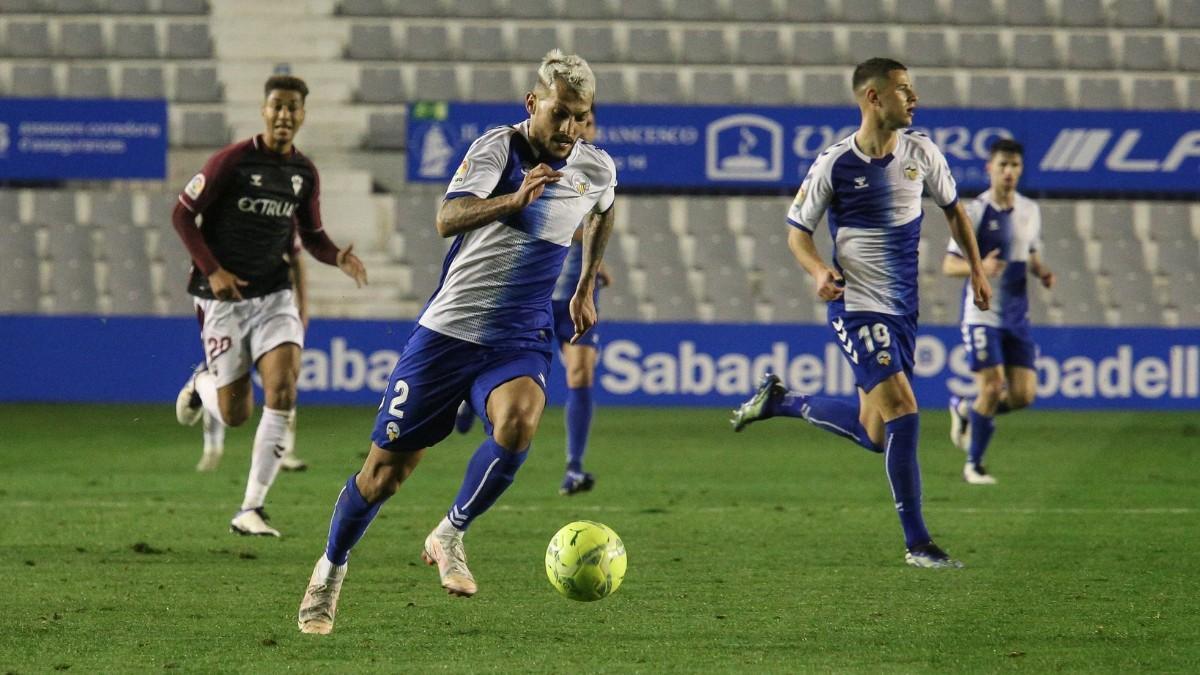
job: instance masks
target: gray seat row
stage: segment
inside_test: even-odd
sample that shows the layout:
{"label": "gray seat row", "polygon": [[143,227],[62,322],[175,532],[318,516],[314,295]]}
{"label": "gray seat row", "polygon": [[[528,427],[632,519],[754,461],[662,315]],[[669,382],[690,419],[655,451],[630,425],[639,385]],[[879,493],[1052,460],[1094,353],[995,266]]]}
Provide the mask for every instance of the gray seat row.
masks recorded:
{"label": "gray seat row", "polygon": [[106,36],[103,24],[97,21],[58,21],[57,40],[52,39],[53,32],[49,21],[43,19],[13,20],[7,22],[0,48],[0,55],[19,58],[133,58],[144,59],[167,58],[171,59],[208,58],[212,55],[212,43],[207,23],[192,21],[167,23],[165,35],[161,35],[155,22],[138,22],[118,23],[113,27],[111,39]]}
{"label": "gray seat row", "polygon": [[0,86],[0,95],[23,97],[107,98],[116,96],[131,99],[160,99],[170,97],[173,102],[199,103],[218,102],[225,97],[214,66],[179,66],[174,69],[173,87],[168,93],[167,76],[162,66],[123,66],[119,68],[115,88],[112,73],[108,67],[70,64],[66,68],[66,77],[62,87],[58,86],[52,65],[41,63],[13,65],[8,88]]}
{"label": "gray seat row", "polygon": [[209,0],[4,0],[4,10],[5,14],[129,14],[134,15],[157,14],[202,15],[210,13]]}

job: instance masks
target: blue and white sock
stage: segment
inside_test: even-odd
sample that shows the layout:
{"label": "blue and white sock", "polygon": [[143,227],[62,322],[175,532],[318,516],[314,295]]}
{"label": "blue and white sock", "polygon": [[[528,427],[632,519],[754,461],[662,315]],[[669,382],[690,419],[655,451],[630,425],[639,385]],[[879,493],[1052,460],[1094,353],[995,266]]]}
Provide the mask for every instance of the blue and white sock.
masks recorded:
{"label": "blue and white sock", "polygon": [[931,538],[925,526],[921,511],[921,481],[917,453],[919,430],[919,414],[913,413],[896,418],[885,424],[885,465],[895,504],[904,533],[907,548],[930,542]]}
{"label": "blue and white sock", "polygon": [[777,404],[773,406],[775,415],[801,418],[820,428],[852,441],[870,451],[878,453],[883,450],[873,443],[859,420],[859,403],[855,401],[825,397],[794,395],[789,393]]}
{"label": "blue and white sock", "polygon": [[566,450],[567,454],[567,471],[582,472],[583,458],[587,447],[593,414],[592,387],[588,385],[583,387],[569,388],[565,408],[567,440]]}
{"label": "blue and white sock", "polygon": [[325,558],[334,565],[345,565],[350,551],[361,538],[385,501],[381,500],[373,504],[367,502],[356,486],[356,474],[350,477],[340,494],[336,503],[329,530]]}
{"label": "blue and white sock", "polygon": [[968,414],[970,422],[970,443],[968,453],[968,462],[977,465],[981,463],[994,431],[995,425],[993,416],[984,415],[971,408]]}
{"label": "blue and white sock", "polygon": [[486,512],[512,483],[518,470],[528,456],[528,447],[519,452],[509,452],[489,437],[482,443],[469,461],[462,485],[453,505],[447,514],[447,519],[458,530],[465,531],[474,519]]}

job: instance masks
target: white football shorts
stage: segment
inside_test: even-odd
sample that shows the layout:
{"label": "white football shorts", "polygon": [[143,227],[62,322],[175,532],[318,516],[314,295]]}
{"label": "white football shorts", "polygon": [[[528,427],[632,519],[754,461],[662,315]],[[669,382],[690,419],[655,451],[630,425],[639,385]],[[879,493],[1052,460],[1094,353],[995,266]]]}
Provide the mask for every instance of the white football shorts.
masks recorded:
{"label": "white football shorts", "polygon": [[193,298],[203,327],[201,333],[207,366],[215,378],[218,388],[226,386],[246,375],[261,356],[284,343],[293,343],[303,348],[304,330],[292,289],[285,289],[263,296],[239,301]]}

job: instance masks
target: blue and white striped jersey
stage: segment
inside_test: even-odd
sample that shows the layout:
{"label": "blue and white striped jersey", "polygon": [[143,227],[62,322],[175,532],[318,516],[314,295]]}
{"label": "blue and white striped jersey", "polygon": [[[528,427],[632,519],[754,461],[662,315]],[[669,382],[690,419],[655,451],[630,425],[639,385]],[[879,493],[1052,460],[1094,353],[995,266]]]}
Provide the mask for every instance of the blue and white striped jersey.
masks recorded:
{"label": "blue and white striped jersey", "polygon": [[[558,183],[547,185],[543,194],[522,211],[457,237],[446,255],[439,284],[419,318],[420,325],[448,336],[487,346],[532,346],[548,349],[552,341],[551,296],[576,227],[589,211],[605,212],[615,201],[616,167],[606,151],[579,140],[566,160],[545,162],[564,174]],[[448,188],[445,200],[471,195],[485,199],[518,191],[526,173],[540,162],[528,140],[528,122],[489,130],[472,144]]]}
{"label": "blue and white striped jersey", "polygon": [[[988,310],[980,310],[974,304],[969,281],[965,283],[961,317],[963,323],[999,327],[1017,327],[1029,324],[1027,292],[1028,264],[1031,253],[1041,248],[1041,224],[1040,209],[1035,201],[1019,194],[1015,195],[1012,209],[999,208],[988,191],[965,206],[975,226],[980,255],[985,256],[995,249],[1000,251],[999,258],[1007,263],[998,283],[993,283],[993,296]],[[963,252],[952,238],[946,252],[961,257]]]}
{"label": "blue and white striped jersey", "polygon": [[916,315],[918,308],[918,245],[922,216],[921,195],[925,187],[939,206],[948,207],[957,201],[957,187],[943,154],[926,135],[909,129],[899,134],[895,150],[884,158],[871,158],[861,151],[852,135],[827,148],[810,169],[787,215],[789,224],[812,233],[826,212],[834,245],[833,264],[845,277],[844,302],[846,311],[868,311],[894,315]]}

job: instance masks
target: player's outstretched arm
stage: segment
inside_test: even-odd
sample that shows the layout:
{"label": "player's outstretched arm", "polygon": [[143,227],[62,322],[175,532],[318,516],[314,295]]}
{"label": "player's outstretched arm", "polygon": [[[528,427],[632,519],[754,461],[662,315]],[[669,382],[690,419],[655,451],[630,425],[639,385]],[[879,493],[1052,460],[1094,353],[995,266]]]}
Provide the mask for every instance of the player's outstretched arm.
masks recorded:
{"label": "player's outstretched arm", "polygon": [[[969,276],[971,269],[966,259],[954,253],[949,253],[944,257],[942,269],[944,276],[960,278]],[[985,275],[989,278],[996,278],[1002,273],[1007,263],[999,258],[1000,249],[994,249],[982,258],[982,264]]]}
{"label": "player's outstretched arm", "polygon": [[972,223],[960,200],[943,209],[946,216],[951,234],[958,246],[970,270],[969,275],[974,297],[974,303],[981,311],[990,307],[991,290],[979,251]]}
{"label": "player's outstretched arm", "polygon": [[578,285],[568,307],[576,332],[570,341],[574,345],[597,321],[597,314],[594,302],[594,293],[597,277],[602,271],[602,258],[615,221],[615,208],[611,205],[607,211],[589,216],[582,228],[583,255],[582,268]]}
{"label": "player's outstretched arm", "polygon": [[488,198],[483,198],[470,195],[444,201],[438,211],[436,225],[439,235],[445,238],[453,237],[489,224],[499,219],[517,212],[523,209],[541,196],[547,185],[558,182],[562,175],[545,164],[540,164],[526,174],[521,186],[514,193]]}
{"label": "player's outstretched arm", "polygon": [[827,302],[839,299],[843,293],[843,277],[839,272],[825,264],[817,250],[813,241],[811,233],[799,228],[794,227],[789,231],[788,242],[789,248],[798,262],[813,279],[816,285],[818,297]]}

